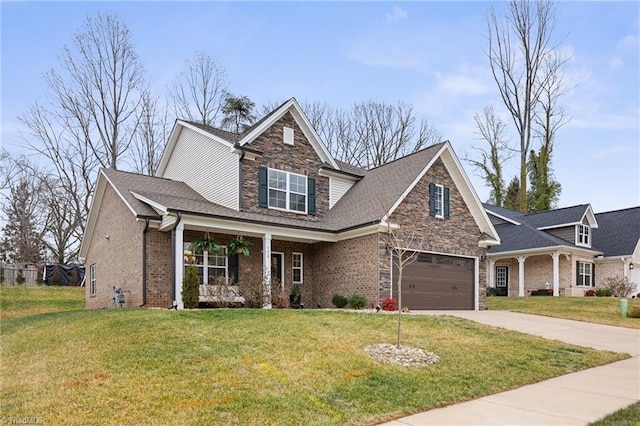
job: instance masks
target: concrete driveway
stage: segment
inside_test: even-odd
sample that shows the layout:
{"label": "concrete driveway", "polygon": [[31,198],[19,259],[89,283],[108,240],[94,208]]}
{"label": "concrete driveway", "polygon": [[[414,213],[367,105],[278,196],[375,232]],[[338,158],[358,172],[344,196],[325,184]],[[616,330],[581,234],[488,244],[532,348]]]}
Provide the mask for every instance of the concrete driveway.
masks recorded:
{"label": "concrete driveway", "polygon": [[640,400],[640,330],[603,325],[504,311],[412,311],[411,315],[450,315],[497,327],[508,329],[581,346],[630,354],[632,358],[607,365],[569,374],[509,391],[492,395],[475,400],[405,417],[385,424],[389,426],[424,425],[585,425]]}

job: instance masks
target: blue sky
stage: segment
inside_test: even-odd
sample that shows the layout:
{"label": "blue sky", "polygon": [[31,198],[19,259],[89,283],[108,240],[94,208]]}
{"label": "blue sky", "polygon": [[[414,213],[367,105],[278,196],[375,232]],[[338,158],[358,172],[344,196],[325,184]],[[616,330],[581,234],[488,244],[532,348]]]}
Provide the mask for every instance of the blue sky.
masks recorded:
{"label": "blue sky", "polygon": [[[2,145],[12,153],[20,153],[21,135],[17,117],[46,92],[41,73],[56,65],[56,56],[63,44],[68,43],[87,15],[102,10],[116,11],[127,22],[154,93],[164,95],[168,83],[196,51],[202,50],[212,54],[227,71],[233,93],[250,97],[258,106],[295,97],[300,101],[321,101],[344,107],[369,99],[394,103],[401,101],[412,105],[418,114],[427,118],[452,144],[460,158],[478,143],[472,116],[488,104],[502,105],[485,56],[486,14],[491,3],[500,10],[505,3],[469,2],[232,2],[1,2],[1,65]],[[591,202],[596,212],[640,205],[640,2],[561,2],[556,35],[567,35],[563,47],[572,56],[566,68],[566,79],[573,88],[563,100],[571,121],[559,131],[553,161],[556,177],[563,187],[559,207]],[[489,191],[469,167],[465,167],[482,201],[486,200]],[[515,157],[506,168],[510,177],[518,171]]]}

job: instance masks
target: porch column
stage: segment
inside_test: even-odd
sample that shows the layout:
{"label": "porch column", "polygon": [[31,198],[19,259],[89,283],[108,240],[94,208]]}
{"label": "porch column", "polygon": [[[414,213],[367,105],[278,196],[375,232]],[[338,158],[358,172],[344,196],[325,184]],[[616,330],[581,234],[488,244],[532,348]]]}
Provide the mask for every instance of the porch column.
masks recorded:
{"label": "porch column", "polygon": [[518,296],[522,298],[525,294],[524,289],[524,269],[526,256],[518,256],[517,259],[519,263],[519,279]]}
{"label": "porch column", "polygon": [[182,286],[184,266],[184,249],[183,245],[184,223],[179,223],[175,230],[175,245],[174,249],[175,253],[174,265],[175,271],[175,280],[174,284],[175,288],[175,296],[174,305],[179,309],[184,309],[184,306],[182,298]]}
{"label": "porch column", "polygon": [[490,259],[488,263],[489,265],[488,278],[489,276],[489,287],[495,288],[496,287],[495,278],[495,261],[496,260]]}
{"label": "porch column", "polygon": [[559,296],[559,258],[560,254],[556,252],[556,253],[551,254],[553,261],[553,296]]}
{"label": "porch column", "polygon": [[271,233],[266,233],[263,237],[263,264],[264,268],[263,275],[264,284],[263,295],[263,309],[272,309],[271,298],[271,241],[272,237]]}

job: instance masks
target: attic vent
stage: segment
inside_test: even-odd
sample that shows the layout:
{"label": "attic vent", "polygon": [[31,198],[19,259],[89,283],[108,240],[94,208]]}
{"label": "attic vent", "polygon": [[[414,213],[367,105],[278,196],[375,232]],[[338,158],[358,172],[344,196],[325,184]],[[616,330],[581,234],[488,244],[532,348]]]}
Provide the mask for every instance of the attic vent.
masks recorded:
{"label": "attic vent", "polygon": [[292,128],[284,127],[283,130],[284,130],[283,135],[284,139],[284,143],[288,145],[294,145],[294,131]]}

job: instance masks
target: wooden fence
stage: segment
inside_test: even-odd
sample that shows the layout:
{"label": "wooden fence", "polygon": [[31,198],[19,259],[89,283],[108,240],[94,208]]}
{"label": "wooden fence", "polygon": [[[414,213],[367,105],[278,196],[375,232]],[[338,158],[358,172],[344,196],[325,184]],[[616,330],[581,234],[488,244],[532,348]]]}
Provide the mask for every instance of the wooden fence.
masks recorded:
{"label": "wooden fence", "polygon": [[[8,264],[0,263],[0,285],[29,285],[33,286],[38,285],[38,267],[32,264]],[[21,275],[23,279],[20,278]]]}

